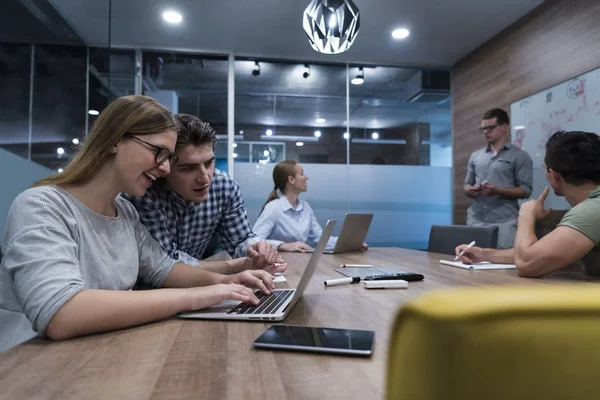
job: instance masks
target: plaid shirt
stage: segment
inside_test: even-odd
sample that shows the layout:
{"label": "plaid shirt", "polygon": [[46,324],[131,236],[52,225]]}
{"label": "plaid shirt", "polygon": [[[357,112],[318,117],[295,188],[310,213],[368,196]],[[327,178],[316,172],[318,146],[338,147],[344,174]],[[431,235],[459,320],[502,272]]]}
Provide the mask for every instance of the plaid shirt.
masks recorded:
{"label": "plaid shirt", "polygon": [[249,247],[260,240],[251,230],[238,183],[225,172],[215,169],[207,199],[201,203],[187,202],[164,184],[155,185],[148,189],[144,197],[139,197],[123,194],[135,207],[139,213],[141,222],[147,227],[151,234],[168,254],[172,258],[191,265],[197,265],[215,233],[217,233],[221,244],[233,258],[244,257]]}

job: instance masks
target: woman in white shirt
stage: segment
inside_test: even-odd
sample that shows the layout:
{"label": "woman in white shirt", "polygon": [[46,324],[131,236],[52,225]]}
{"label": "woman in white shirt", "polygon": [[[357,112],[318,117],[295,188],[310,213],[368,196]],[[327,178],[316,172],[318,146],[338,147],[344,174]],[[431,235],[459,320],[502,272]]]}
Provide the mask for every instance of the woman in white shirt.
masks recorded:
{"label": "woman in white shirt", "polygon": [[[287,160],[279,163],[274,167],[273,174],[274,187],[267,200],[253,228],[253,232],[263,239],[271,243],[278,251],[297,252],[304,252],[312,248],[306,243],[317,243],[322,235],[322,229],[314,215],[313,210],[307,202],[299,198],[300,193],[306,192],[308,176],[304,175],[304,171],[300,164],[292,160]],[[332,236],[327,245],[328,249],[336,245],[337,238]],[[363,244],[364,249],[369,247]]]}

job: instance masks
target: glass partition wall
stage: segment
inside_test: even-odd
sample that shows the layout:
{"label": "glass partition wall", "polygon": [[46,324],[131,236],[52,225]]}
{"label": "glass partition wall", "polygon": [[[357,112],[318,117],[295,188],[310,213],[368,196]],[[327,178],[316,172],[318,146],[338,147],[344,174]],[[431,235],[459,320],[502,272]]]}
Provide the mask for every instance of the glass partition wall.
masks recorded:
{"label": "glass partition wall", "polygon": [[[69,45],[18,44],[2,43],[0,47],[1,77],[4,84],[1,89],[0,146],[34,162],[58,171],[66,164],[86,135],[99,113],[116,97],[137,93],[154,97],[173,112],[193,114],[210,123],[219,134],[216,148],[217,168],[228,170],[228,145],[231,149],[233,170],[227,171],[240,183],[251,223],[255,221],[273,185],[272,170],[278,162],[291,159],[300,162],[309,178],[308,190],[302,197],[310,203],[321,225],[329,219],[338,219],[337,233],[346,212],[368,212],[376,214],[367,240],[371,245],[425,248],[430,225],[451,223],[450,120],[449,92],[428,100],[411,101],[411,81],[422,69],[239,58],[233,58],[234,85],[227,84],[230,62],[227,55],[201,54],[165,50],[123,49]],[[230,90],[234,96],[233,109],[227,105]],[[230,130],[228,123],[232,115],[234,123]]]}

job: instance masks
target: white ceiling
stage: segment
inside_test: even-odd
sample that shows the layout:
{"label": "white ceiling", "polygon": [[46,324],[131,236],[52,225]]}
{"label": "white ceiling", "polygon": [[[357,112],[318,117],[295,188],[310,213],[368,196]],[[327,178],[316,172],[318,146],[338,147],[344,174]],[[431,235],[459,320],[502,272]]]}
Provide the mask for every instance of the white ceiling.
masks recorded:
{"label": "white ceiling", "polygon": [[[232,51],[237,55],[243,56],[327,62],[348,62],[383,65],[430,67],[435,66],[449,67],[543,2],[543,0],[354,0],[360,10],[361,28],[355,43],[347,52],[337,55],[324,55],[313,51],[302,28],[302,14],[310,0],[113,0],[111,46],[123,47],[164,48],[223,54]],[[50,0],[56,8],[89,46],[106,46],[108,42],[108,0]],[[167,7],[183,13],[184,22],[178,26],[168,25],[162,21],[161,14]],[[412,33],[404,42],[391,39],[391,31],[397,27],[407,27]]]}

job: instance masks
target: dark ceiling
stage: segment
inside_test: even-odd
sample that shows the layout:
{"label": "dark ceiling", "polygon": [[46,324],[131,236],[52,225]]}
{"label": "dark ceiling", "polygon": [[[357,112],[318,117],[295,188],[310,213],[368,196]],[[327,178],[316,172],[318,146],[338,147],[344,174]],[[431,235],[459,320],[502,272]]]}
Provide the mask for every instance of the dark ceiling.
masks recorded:
{"label": "dark ceiling", "polygon": [[[323,56],[306,49],[306,38],[294,28],[305,5],[292,0],[234,0],[226,5],[210,0],[173,0],[168,5],[184,11],[184,24],[181,28],[165,27],[158,16],[166,3],[158,0],[114,0],[110,34],[111,43],[125,48],[112,50],[90,47],[89,108],[102,110],[113,97],[134,93],[134,52],[126,47],[140,47],[143,51],[143,80],[145,93],[160,90],[176,93],[179,111],[198,115],[226,133],[228,58],[214,55],[235,52],[235,128],[259,131],[284,127],[293,132],[320,129],[343,133],[346,129],[346,79],[354,77],[363,67],[365,82],[361,86],[350,85],[350,127],[367,131],[390,129],[413,123],[428,123],[432,141],[450,145],[450,101],[408,103],[407,83],[420,69],[388,66],[393,65],[447,66],[537,5],[542,0],[473,2],[469,0],[457,0],[452,5],[432,0],[373,0],[367,4],[357,1],[362,13],[361,32],[353,48],[342,56]],[[3,110],[0,120],[0,144],[19,154],[26,150],[28,139],[31,43],[35,44],[32,128],[33,154],[41,160],[56,158],[56,146],[72,149],[71,139],[85,136],[85,119],[93,123],[94,118],[86,115],[86,45],[105,46],[109,43],[108,0],[4,0],[0,19],[0,75],[3,79],[0,101]],[[388,35],[392,20],[412,26],[411,40],[401,43],[380,40],[383,34]],[[261,71],[259,77],[251,74],[258,60]],[[317,124],[316,117],[324,117],[328,122]],[[303,78],[307,63],[311,76]],[[272,29],[275,21],[281,29]]]}

